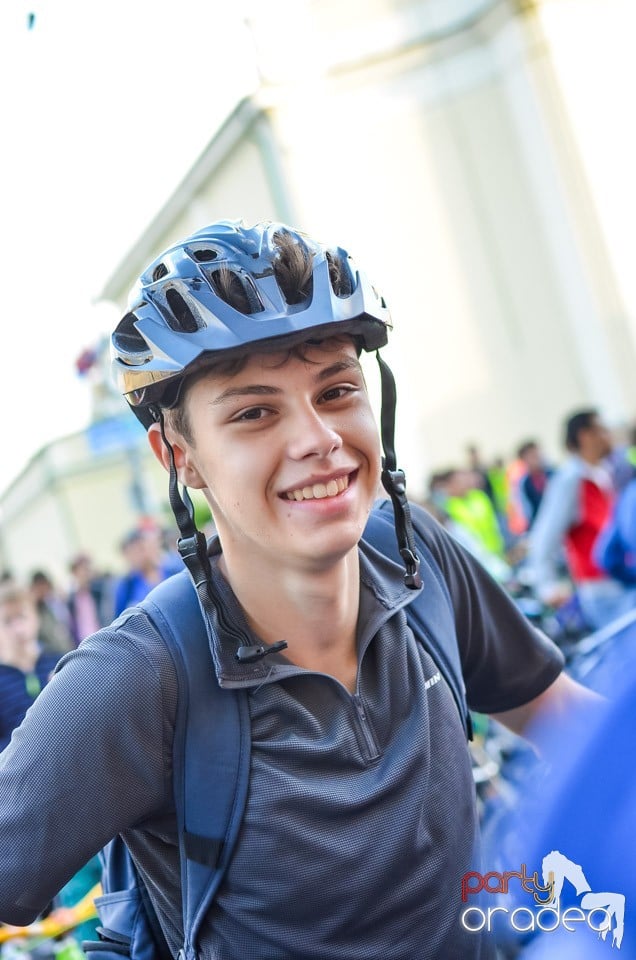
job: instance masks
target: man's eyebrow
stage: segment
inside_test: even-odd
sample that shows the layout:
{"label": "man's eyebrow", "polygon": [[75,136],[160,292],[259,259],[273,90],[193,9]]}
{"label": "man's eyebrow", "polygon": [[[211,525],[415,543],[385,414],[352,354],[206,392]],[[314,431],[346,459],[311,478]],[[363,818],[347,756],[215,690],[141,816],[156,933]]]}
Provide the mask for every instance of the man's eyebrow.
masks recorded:
{"label": "man's eyebrow", "polygon": [[357,372],[361,372],[361,367],[357,357],[345,357],[328,366],[321,369],[316,376],[316,381],[321,382],[339,373],[353,370]]}
{"label": "man's eyebrow", "polygon": [[[271,396],[283,393],[281,388],[263,384],[249,384],[244,386],[230,387],[225,390],[210,403],[214,405],[218,405],[232,399],[250,396]],[[322,367],[317,373],[315,377],[316,382],[320,383],[339,373],[353,370],[357,372],[361,372],[361,367],[357,358],[351,357],[346,357],[326,367]]]}
{"label": "man's eyebrow", "polygon": [[282,390],[276,387],[265,385],[255,384],[245,385],[246,386],[232,387],[228,388],[212,401],[210,401],[212,405],[217,405],[235,398],[247,396],[268,396],[280,394]]}

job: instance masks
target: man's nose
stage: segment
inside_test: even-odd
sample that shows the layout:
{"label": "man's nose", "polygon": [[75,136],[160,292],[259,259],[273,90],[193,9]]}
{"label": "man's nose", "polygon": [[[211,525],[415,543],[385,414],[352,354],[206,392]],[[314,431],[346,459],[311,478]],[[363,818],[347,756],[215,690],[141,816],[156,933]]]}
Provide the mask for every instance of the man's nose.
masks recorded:
{"label": "man's nose", "polygon": [[298,411],[293,420],[288,448],[288,453],[292,459],[301,459],[312,456],[321,457],[327,457],[341,447],[343,442],[339,432],[334,427],[327,418],[312,406]]}

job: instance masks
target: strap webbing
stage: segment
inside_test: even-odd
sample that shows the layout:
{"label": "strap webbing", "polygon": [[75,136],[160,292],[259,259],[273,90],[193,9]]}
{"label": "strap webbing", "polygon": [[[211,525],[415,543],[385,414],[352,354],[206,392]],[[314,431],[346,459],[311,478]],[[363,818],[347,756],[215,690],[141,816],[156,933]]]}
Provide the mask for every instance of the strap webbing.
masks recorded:
{"label": "strap webbing", "polygon": [[391,500],[393,507],[398,548],[405,567],[404,583],[411,589],[419,589],[422,583],[419,571],[420,562],[417,553],[409,505],[406,494],[406,480],[404,472],[397,468],[394,444],[397,395],[395,381],[391,370],[377,351],[376,356],[380,371],[382,395],[381,414],[381,435],[384,457],[381,477],[383,485]]}

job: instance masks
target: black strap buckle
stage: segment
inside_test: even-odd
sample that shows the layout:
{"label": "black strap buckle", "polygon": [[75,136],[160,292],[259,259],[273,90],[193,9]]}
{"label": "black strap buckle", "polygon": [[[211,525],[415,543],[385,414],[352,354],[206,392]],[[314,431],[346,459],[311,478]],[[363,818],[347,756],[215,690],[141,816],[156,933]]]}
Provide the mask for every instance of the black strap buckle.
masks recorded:
{"label": "black strap buckle", "polygon": [[420,589],[422,585],[421,576],[419,572],[420,566],[420,561],[414,552],[408,548],[401,548],[400,553],[405,565],[404,584],[411,589]]}
{"label": "black strap buckle", "polygon": [[177,539],[177,548],[180,555],[191,575],[197,589],[200,584],[207,582],[209,571],[209,560],[207,554],[207,540],[201,531],[196,530],[193,535]]}
{"label": "black strap buckle", "polygon": [[382,482],[385,489],[390,495],[394,495],[401,499],[406,496],[406,480],[404,471],[400,469],[392,469],[385,468],[382,472]]}

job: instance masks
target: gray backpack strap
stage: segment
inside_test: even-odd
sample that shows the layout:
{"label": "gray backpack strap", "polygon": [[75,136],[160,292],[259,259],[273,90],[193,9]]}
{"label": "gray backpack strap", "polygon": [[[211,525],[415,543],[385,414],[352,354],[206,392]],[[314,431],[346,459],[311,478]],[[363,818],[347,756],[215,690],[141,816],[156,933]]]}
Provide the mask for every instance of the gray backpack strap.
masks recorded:
{"label": "gray backpack strap", "polygon": [[207,633],[196,592],[188,572],[184,571],[163,582],[141,603],[166,642],[174,661],[179,685],[179,694],[173,756],[175,803],[180,845],[184,935],[183,956],[188,960],[197,956],[196,944],[201,923],[212,902],[227,869],[242,820],[249,782],[251,741],[248,703],[245,691],[230,691],[220,689],[214,668]]}

